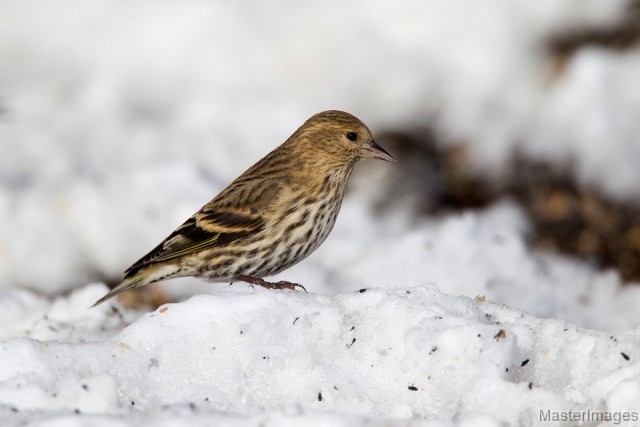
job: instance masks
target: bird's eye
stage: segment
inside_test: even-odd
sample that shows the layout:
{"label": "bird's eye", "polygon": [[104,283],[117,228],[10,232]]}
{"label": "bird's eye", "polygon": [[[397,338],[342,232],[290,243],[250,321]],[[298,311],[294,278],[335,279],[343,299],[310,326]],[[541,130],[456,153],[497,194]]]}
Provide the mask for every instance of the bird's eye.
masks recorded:
{"label": "bird's eye", "polygon": [[348,132],[346,135],[349,140],[351,141],[355,141],[359,138],[358,137],[357,133],[353,132]]}

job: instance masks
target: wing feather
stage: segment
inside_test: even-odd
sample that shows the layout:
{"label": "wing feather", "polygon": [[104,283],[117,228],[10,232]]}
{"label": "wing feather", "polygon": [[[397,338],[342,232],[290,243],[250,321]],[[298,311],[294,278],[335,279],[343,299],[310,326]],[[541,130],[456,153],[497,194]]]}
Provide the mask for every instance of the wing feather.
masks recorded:
{"label": "wing feather", "polygon": [[[256,184],[251,185],[244,183],[235,186],[234,191],[229,191],[233,184],[180,226],[169,236],[155,248],[125,271],[125,278],[135,275],[140,269],[151,264],[170,260],[193,254],[197,252],[215,247],[221,247],[234,241],[248,237],[262,230],[266,224],[262,215],[268,205],[277,200],[277,195],[283,187],[284,180],[278,179],[265,179]],[[237,194],[241,190],[247,197],[231,199],[233,194]]]}

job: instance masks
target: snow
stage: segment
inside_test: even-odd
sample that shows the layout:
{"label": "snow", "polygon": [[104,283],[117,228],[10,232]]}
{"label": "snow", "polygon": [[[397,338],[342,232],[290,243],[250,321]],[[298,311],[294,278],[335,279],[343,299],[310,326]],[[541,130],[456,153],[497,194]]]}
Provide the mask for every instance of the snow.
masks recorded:
{"label": "snow", "polygon": [[[230,287],[213,295],[199,295],[181,303],[164,305],[154,312],[145,314],[123,330],[116,321],[121,319],[107,304],[92,310],[85,310],[106,288],[94,284],[74,292],[70,297],[56,302],[39,322],[46,324],[4,341],[0,350],[4,363],[0,372],[0,395],[6,417],[15,422],[46,412],[54,414],[77,412],[83,416],[107,414],[125,425],[135,425],[144,414],[166,413],[166,417],[197,420],[207,415],[237,420],[274,414],[296,414],[311,419],[320,414],[338,414],[356,425],[365,425],[367,418],[384,419],[474,417],[486,416],[515,425],[534,423],[541,408],[582,411],[588,408],[615,411],[633,411],[640,396],[640,368],[633,362],[640,340],[637,331],[599,332],[580,328],[562,320],[542,319],[504,305],[441,293],[436,286],[389,289],[370,289],[326,295],[291,291],[275,292],[243,285]],[[103,334],[106,327],[112,335],[108,338],[86,341]],[[83,323],[84,330],[77,330],[74,321]]]}
{"label": "snow", "polygon": [[0,3],[0,305],[0,417],[3,425],[357,425],[476,426],[540,424],[540,411],[597,411],[633,415],[640,397],[639,289],[623,285],[617,271],[600,271],[581,261],[527,248],[528,219],[511,201],[501,200],[485,209],[434,218],[413,216],[408,206],[389,199],[385,215],[373,216],[371,202],[392,165],[379,162],[358,170],[331,236],[309,259],[275,277],[303,283],[310,293],[266,290],[242,284],[209,284],[190,279],[171,280],[162,287],[178,301],[148,313],[125,309],[112,302],[88,309],[107,290],[102,281],[113,280],[241,172],[291,134],[311,114],[335,107],[354,113],[374,130],[433,127],[445,144],[470,143],[474,169],[500,180],[514,151],[570,169],[578,179],[621,201],[635,201],[640,193],[640,79],[640,49],[615,50],[589,45],[567,58],[560,73],[546,47],[552,37],[583,26],[606,27],[622,18],[626,2],[588,0],[401,2],[246,3],[94,0],[86,3],[64,0],[50,4],[11,0]]}

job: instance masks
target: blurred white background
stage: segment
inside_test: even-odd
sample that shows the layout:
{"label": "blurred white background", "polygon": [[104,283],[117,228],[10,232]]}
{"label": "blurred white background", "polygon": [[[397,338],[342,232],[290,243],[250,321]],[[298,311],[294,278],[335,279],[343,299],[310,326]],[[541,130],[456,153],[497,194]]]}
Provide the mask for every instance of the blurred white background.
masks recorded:
{"label": "blurred white background", "polygon": [[[331,1],[318,4],[283,1],[270,2],[150,1],[60,1],[45,4],[33,1],[2,1],[0,10],[0,287],[25,286],[51,295],[96,280],[119,280],[122,272],[246,168],[285,139],[310,115],[332,107],[354,113],[376,132],[424,126],[434,129],[443,144],[464,142],[471,147],[471,167],[499,180],[514,149],[563,167],[571,162],[581,183],[591,183],[613,197],[628,200],[640,194],[640,48],[614,49],[587,43],[559,59],[550,47],[554,38],[588,29],[615,27],[625,20],[632,3],[620,0],[600,1],[400,1],[393,4]],[[343,214],[337,225],[346,231],[368,212],[365,208],[357,215]],[[353,235],[356,253],[369,245],[367,237]],[[357,188],[375,192],[377,178]],[[321,249],[314,259],[319,262],[332,252]]]}

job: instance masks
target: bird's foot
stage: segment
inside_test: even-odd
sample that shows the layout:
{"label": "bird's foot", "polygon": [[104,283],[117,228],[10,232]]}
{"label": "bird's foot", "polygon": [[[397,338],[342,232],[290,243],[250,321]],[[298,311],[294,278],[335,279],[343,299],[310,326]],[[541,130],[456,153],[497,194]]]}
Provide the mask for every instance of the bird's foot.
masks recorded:
{"label": "bird's foot", "polygon": [[269,282],[262,279],[250,276],[242,275],[237,277],[239,280],[255,285],[261,286],[268,289],[290,289],[294,290],[298,287],[307,292],[305,287],[303,285],[286,281],[273,282]]}

